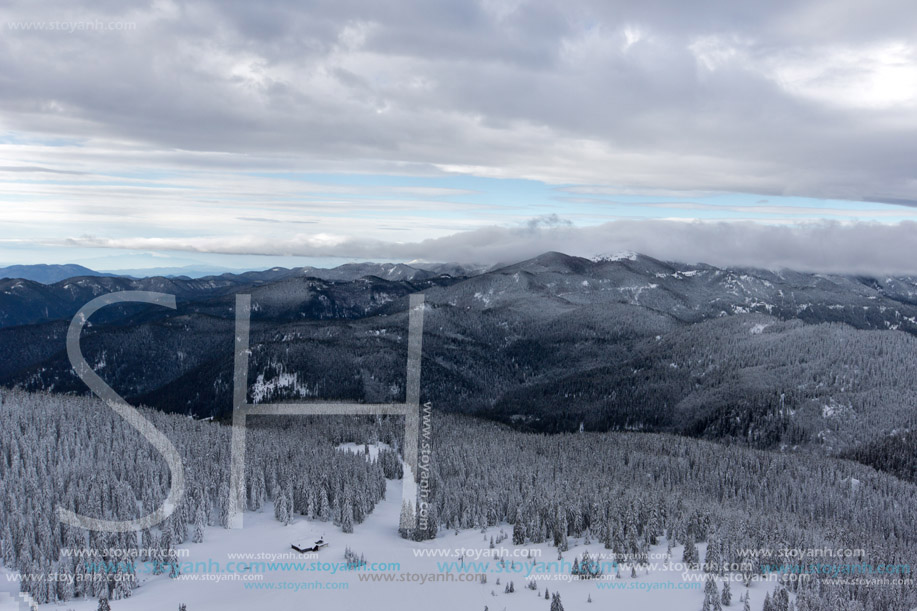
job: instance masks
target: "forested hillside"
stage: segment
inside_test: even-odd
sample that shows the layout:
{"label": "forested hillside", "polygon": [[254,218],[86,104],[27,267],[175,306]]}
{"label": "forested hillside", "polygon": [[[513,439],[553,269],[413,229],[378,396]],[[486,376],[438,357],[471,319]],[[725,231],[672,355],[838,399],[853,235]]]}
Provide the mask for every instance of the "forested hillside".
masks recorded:
{"label": "forested hillside", "polygon": [[[159,453],[116,414],[95,399],[4,391],[0,397],[0,548],[3,564],[27,576],[59,572],[85,575],[88,565],[77,556],[61,554],[61,549],[163,550],[159,559],[138,555],[143,561],[161,562],[169,572],[168,550],[187,541],[201,540],[206,525],[226,525],[229,488],[230,428],[219,424],[145,409],[142,413],[177,446],[184,464],[185,495],[171,517],[153,529],[124,533],[93,532],[59,523],[57,506],[92,517],[123,520],[148,514],[161,505],[169,488],[169,469]],[[390,461],[367,462],[360,456],[334,450],[334,444],[353,439],[358,423],[320,417],[308,426],[289,427],[275,421],[266,429],[252,422],[247,460],[248,508],[255,511],[272,499],[278,521],[289,521],[294,512],[306,513],[337,524],[361,522],[385,492],[384,462],[393,473]],[[74,596],[120,598],[130,596],[136,584],[136,575],[106,572],[69,584],[27,579],[21,584],[39,603],[68,599]],[[97,560],[115,562],[123,558],[102,557]]]}
{"label": "forested hillside", "polygon": [[[787,559],[755,554],[747,550],[850,548],[865,552],[836,562],[870,565],[889,563],[914,565],[917,560],[917,486],[853,462],[809,455],[791,455],[722,445],[670,435],[631,433],[533,434],[474,419],[433,412],[430,490],[432,527],[405,536],[426,539],[443,530],[468,529],[510,523],[517,542],[552,542],[562,554],[577,540],[601,541],[625,571],[645,565],[647,550],[664,537],[671,546],[707,544],[703,559],[686,552],[685,563],[702,565],[714,575],[739,570],[746,581],[759,577],[769,564],[784,564]],[[61,553],[61,549],[169,548],[203,537],[205,525],[220,525],[225,518],[229,456],[229,426],[146,410],[142,412],[179,447],[183,459],[188,493],[174,514],[160,526],[134,534],[89,533],[57,523],[57,503],[92,516],[124,519],[139,516],[159,505],[169,485],[168,469],[157,453],[106,407],[92,399],[4,391],[0,410],[0,547],[4,564],[25,574],[84,573],[87,565]],[[383,442],[398,449],[401,424],[397,418],[263,418],[253,418],[248,464],[248,510],[256,511],[271,500],[276,519],[284,522],[300,514],[347,529],[365,518],[385,492],[385,478],[399,477],[398,459],[386,450],[375,460],[335,449],[338,444]],[[786,580],[800,611],[909,611],[917,602],[917,593],[907,586],[863,587],[830,583],[825,575],[803,584]],[[41,603],[78,597],[130,597],[137,583],[128,576],[104,573],[74,589],[40,580],[22,583]]]}

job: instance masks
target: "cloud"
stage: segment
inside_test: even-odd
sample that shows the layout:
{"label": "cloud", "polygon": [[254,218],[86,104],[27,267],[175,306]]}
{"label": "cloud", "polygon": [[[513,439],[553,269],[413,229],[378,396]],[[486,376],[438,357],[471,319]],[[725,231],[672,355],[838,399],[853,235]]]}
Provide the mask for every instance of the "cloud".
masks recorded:
{"label": "cloud", "polygon": [[912,207],[917,207],[917,199],[912,198],[872,197],[868,196],[863,198],[863,201],[883,203]]}
{"label": "cloud", "polygon": [[[917,28],[917,8],[907,0],[879,0],[865,7],[854,0],[748,3],[739,8],[729,0],[695,3],[672,0],[645,6],[593,0],[530,2],[524,1],[412,0],[383,4],[354,0],[319,0],[304,11],[300,2],[280,0],[265,6],[241,2],[164,0],[91,3],[56,0],[39,3],[13,0],[0,10],[0,104],[4,108],[1,129],[27,135],[81,142],[82,156],[118,157],[110,142],[129,152],[139,164],[158,166],[166,159],[219,168],[266,166],[355,172],[422,173],[460,170],[488,176],[537,178],[556,183],[677,191],[731,191],[841,198],[913,199],[917,179],[912,161],[917,155],[917,73],[913,33]],[[14,29],[11,24],[52,21],[134,22],[129,31],[64,32]],[[13,146],[0,154],[16,160],[21,150]]]}
{"label": "cloud", "polygon": [[36,166],[0,166],[0,172],[19,173],[44,173],[59,174],[78,175],[83,174],[82,172],[54,169]]}
{"label": "cloud", "polygon": [[534,233],[539,231],[544,228],[570,227],[574,224],[570,220],[562,218],[555,213],[533,218],[527,221],[525,225],[529,231]]}
{"label": "cloud", "polygon": [[306,220],[292,220],[286,219],[282,220],[260,217],[237,217],[237,220],[251,222],[269,223],[278,224],[316,224],[318,221]]}
{"label": "cloud", "polygon": [[[556,250],[583,255],[630,249],[666,259],[828,271],[917,272],[908,252],[917,237],[914,223],[917,187],[917,7],[909,0],[778,0],[766,3],[704,2],[611,3],[604,0],[405,0],[395,3],[317,0],[305,11],[297,0],[280,0],[264,5],[214,0],[128,0],[116,3],[11,0],[0,7],[0,174],[1,224],[12,228],[0,237],[88,247],[496,263]],[[456,174],[541,181],[557,188],[549,194],[536,195],[511,181],[473,192]],[[72,31],[13,28],[13,24],[48,22],[135,23],[130,30]],[[726,192],[754,195],[754,205],[697,199]],[[706,218],[696,223],[638,220],[600,221],[640,216]],[[780,197],[789,195],[889,204],[868,206]],[[864,217],[898,224],[856,223]],[[712,222],[723,218],[769,222]],[[850,222],[805,222],[826,217]],[[97,237],[64,239],[85,231]],[[339,182],[314,177],[343,174]]]}
{"label": "cloud", "polygon": [[321,257],[331,256],[383,260],[418,260],[492,264],[518,261],[552,250],[582,256],[629,250],[666,260],[707,263],[720,266],[737,266],[853,274],[917,274],[917,261],[913,257],[913,246],[917,241],[917,223],[908,221],[896,224],[819,222],[799,225],[775,226],[744,222],[617,221],[589,227],[575,227],[558,218],[548,223],[525,223],[512,227],[490,226],[437,238],[410,242],[391,242],[325,234],[299,234],[280,239],[269,239],[253,235],[237,237],[163,238],[73,238],[63,243],[70,246],[128,249],[149,249],[234,254],[291,255]]}

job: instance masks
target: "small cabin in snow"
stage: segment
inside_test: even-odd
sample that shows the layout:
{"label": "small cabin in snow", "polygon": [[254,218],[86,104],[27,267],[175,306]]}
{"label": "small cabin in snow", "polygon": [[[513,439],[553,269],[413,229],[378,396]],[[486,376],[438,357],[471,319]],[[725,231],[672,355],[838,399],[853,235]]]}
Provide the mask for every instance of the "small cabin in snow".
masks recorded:
{"label": "small cabin in snow", "polygon": [[306,553],[317,552],[321,549],[328,546],[328,543],[321,538],[310,544],[308,541],[290,544],[292,549],[300,553]]}

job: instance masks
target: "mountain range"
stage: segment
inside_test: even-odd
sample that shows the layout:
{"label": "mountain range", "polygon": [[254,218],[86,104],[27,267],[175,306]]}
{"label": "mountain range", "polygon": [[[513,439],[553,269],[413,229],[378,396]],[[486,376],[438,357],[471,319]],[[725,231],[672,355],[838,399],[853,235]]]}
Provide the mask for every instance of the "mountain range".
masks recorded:
{"label": "mountain range", "polygon": [[112,307],[97,313],[82,340],[84,352],[99,374],[127,399],[169,411],[221,418],[231,410],[235,294],[252,294],[250,399],[257,402],[296,400],[403,401],[408,294],[422,291],[426,297],[422,395],[438,409],[474,414],[534,431],[617,430],[663,431],[765,448],[857,455],[917,429],[913,397],[917,395],[917,279],[906,277],[862,277],[668,263],[637,254],[586,259],[548,252],[536,258],[484,271],[454,267],[424,270],[401,264],[353,264],[330,270],[280,268],[196,279],[79,277],[48,285],[24,280],[0,280],[0,384],[59,392],[86,392],[66,359],[65,336],[70,317],[92,297],[117,290],[153,290],[177,295],[176,311],[147,306]]}

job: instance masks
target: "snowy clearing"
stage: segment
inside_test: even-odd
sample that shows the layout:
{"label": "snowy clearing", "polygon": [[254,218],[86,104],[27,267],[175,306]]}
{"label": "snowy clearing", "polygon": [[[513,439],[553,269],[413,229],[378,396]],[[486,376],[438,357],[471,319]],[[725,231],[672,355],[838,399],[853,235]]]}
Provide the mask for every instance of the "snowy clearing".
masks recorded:
{"label": "snowy clearing", "polygon": [[[343,534],[334,524],[299,518],[289,527],[275,521],[271,505],[245,516],[244,530],[207,529],[204,543],[181,546],[189,553],[180,563],[204,563],[208,568],[199,572],[187,571],[179,578],[145,575],[131,598],[110,602],[113,611],[145,611],[151,609],[176,609],[183,603],[189,611],[268,609],[381,609],[427,610],[434,599],[439,610],[548,610],[551,602],[544,599],[544,589],[560,593],[565,610],[634,609],[672,611],[700,609],[703,599],[703,574],[696,570],[688,573],[702,585],[696,590],[673,589],[686,582],[680,570],[666,570],[665,543],[653,547],[650,561],[655,570],[637,569],[636,579],[623,564],[620,579],[570,581],[570,574],[532,569],[532,557],[540,566],[557,562],[557,550],[548,544],[515,546],[511,542],[512,525],[486,529],[443,532],[434,541],[414,542],[399,538],[396,527],[400,510],[401,482],[389,480],[385,499],[353,534]],[[291,542],[323,535],[330,546],[314,554],[301,555],[290,549]],[[596,559],[609,552],[598,542],[585,546],[571,539],[571,549],[562,555],[570,564],[586,550]],[[95,600],[74,600],[40,607],[44,609],[96,611],[98,604]],[[367,570],[346,570],[344,552],[348,547],[367,561]],[[751,586],[752,608],[759,608],[772,584],[756,583]],[[459,571],[477,575],[483,570],[486,562],[487,583],[459,581]],[[746,590],[739,582],[732,582],[733,607],[741,609],[738,599]],[[672,550],[672,562],[677,566],[683,548],[677,547]],[[226,574],[232,561],[237,564],[236,574]],[[536,591],[525,586],[536,575]],[[488,542],[507,536],[491,550]],[[363,446],[347,444],[351,451],[363,451]],[[373,563],[385,563],[384,570],[373,570]],[[513,582],[515,593],[504,592],[509,582]],[[452,577],[442,572],[452,567]],[[703,544],[697,546],[703,558]]]}

